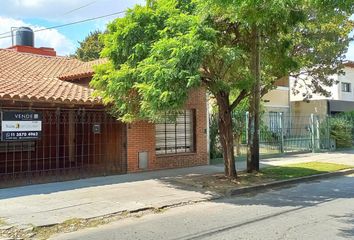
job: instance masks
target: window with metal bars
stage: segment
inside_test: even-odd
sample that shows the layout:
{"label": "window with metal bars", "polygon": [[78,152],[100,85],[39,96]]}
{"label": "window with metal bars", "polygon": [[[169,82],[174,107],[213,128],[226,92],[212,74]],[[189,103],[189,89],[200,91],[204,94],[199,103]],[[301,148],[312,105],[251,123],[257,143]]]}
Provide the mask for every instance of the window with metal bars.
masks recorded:
{"label": "window with metal bars", "polygon": [[175,121],[170,120],[169,116],[166,116],[164,120],[156,124],[156,130],[155,134],[156,140],[156,154],[160,155],[163,154],[170,154],[187,153],[194,152],[194,143],[195,135],[194,131],[195,115],[195,110],[185,110],[180,112],[179,112]]}

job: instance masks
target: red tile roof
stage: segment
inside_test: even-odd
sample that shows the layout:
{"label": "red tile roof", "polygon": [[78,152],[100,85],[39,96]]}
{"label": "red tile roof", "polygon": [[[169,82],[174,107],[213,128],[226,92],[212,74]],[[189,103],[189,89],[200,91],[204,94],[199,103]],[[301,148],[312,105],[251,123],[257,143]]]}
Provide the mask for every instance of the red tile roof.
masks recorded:
{"label": "red tile roof", "polygon": [[93,74],[94,73],[93,66],[105,63],[107,62],[107,59],[97,59],[99,60],[95,60],[88,62],[86,62],[71,70],[63,73],[59,75],[59,79],[66,80],[73,80],[82,78],[91,77]]}
{"label": "red tile roof", "polygon": [[354,61],[351,61],[349,60],[344,63],[345,66],[354,68]]}
{"label": "red tile roof", "polygon": [[9,100],[39,101],[78,104],[100,104],[99,99],[91,97],[93,90],[87,86],[73,82],[65,81],[59,79],[59,75],[65,75],[65,73],[69,73],[75,69],[84,69],[92,75],[93,71],[90,68],[91,64],[82,62],[76,59],[65,57],[58,57],[38,55],[27,53],[22,53],[7,49],[0,49],[0,99]]}

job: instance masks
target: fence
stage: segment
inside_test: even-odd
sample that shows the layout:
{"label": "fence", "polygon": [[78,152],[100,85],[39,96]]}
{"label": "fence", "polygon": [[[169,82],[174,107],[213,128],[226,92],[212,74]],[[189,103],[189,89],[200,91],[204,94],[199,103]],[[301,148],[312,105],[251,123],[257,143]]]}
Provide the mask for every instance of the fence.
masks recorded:
{"label": "fence", "polygon": [[[125,139],[126,129],[124,124],[111,117],[103,111],[99,110],[69,109],[44,109],[39,108],[31,110],[42,114],[42,135],[38,140],[28,141],[0,141],[0,185],[11,185],[10,182],[17,184],[33,183],[46,181],[72,179],[84,177],[126,172],[126,162]],[[19,109],[6,109],[2,108],[3,111],[14,110],[19,111]]]}
{"label": "fence", "polygon": [[[337,148],[353,146],[354,128],[354,118],[344,120],[343,117],[331,117],[324,115],[320,115],[312,114],[304,116],[293,115],[280,112],[266,112],[261,115],[260,134],[260,153],[263,157],[267,156],[271,156],[289,153],[311,152],[328,151]],[[246,157],[247,151],[248,112],[233,112],[233,119],[234,145],[236,157]],[[218,121],[216,113],[210,116],[210,145],[211,159],[217,159],[222,157],[222,153],[218,133]],[[346,145],[342,143],[343,132],[350,133],[346,138]],[[348,137],[350,139],[348,144]]]}

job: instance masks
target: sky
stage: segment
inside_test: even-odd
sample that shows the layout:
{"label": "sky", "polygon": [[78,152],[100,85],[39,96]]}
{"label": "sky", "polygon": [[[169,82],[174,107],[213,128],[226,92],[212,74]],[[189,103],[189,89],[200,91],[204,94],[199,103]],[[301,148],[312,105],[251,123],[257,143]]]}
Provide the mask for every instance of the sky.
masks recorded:
{"label": "sky", "polygon": [[[11,37],[7,37],[11,33],[7,33],[13,27],[25,26],[30,27],[34,30],[73,22],[109,14],[122,11],[132,7],[136,4],[144,4],[146,0],[54,0],[1,0],[0,15],[0,48],[6,48],[11,46]],[[64,56],[74,53],[78,45],[78,41],[82,41],[90,32],[97,30],[103,30],[107,24],[115,18],[125,14],[120,14],[113,16],[99,19],[75,25],[38,32],[35,33],[35,47],[52,47],[56,50],[58,55]]]}
{"label": "sky", "polygon": [[[136,4],[144,4],[146,0],[1,0],[0,15],[0,48],[5,48],[11,46],[11,38],[8,33],[12,27],[28,26],[35,30],[39,29],[68,23],[109,14],[122,11],[132,7]],[[82,41],[90,32],[97,30],[104,30],[106,25],[115,18],[125,14],[121,14],[83,23],[39,32],[35,33],[35,47],[52,47],[56,50],[58,55],[64,56],[74,53],[78,45],[78,41]],[[354,60],[354,42],[352,42],[346,55],[349,60]]]}

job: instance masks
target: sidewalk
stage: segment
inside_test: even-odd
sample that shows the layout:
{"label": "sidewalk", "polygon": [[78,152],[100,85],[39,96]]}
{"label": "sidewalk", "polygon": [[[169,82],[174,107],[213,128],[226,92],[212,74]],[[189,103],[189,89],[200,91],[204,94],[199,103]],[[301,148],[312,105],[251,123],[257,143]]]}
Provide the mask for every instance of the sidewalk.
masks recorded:
{"label": "sidewalk", "polygon": [[159,208],[168,205],[179,204],[185,202],[207,200],[213,198],[212,194],[198,192],[179,189],[175,186],[170,186],[162,181],[163,178],[170,177],[176,177],[191,174],[201,174],[218,172],[221,167],[209,166],[203,166],[190,168],[160,171],[102,177],[71,181],[27,186],[4,189],[0,189],[0,216],[6,223],[24,228],[29,225],[42,226],[60,223],[73,218],[91,218],[126,211],[134,211],[150,207]]}
{"label": "sidewalk", "polygon": [[[60,223],[73,218],[91,218],[126,211],[135,211],[147,208],[160,208],[166,206],[175,205],[184,203],[208,200],[218,196],[216,194],[208,192],[199,192],[194,189],[190,189],[170,184],[165,180],[171,178],[184,176],[192,174],[210,174],[223,171],[223,165],[216,165],[212,166],[205,166],[131,174],[94,178],[72,181],[44,184],[20,187],[4,189],[0,189],[0,219],[2,219],[8,224],[24,227],[30,225],[41,226]],[[350,152],[309,154],[303,154],[263,160],[260,166],[273,165],[279,165],[302,162],[313,161],[333,162],[346,164],[354,166],[354,151]],[[239,171],[245,169],[245,162],[237,162],[236,164]]]}
{"label": "sidewalk", "polygon": [[[320,153],[307,153],[290,155],[286,155],[278,157],[272,158],[262,159],[260,165],[261,168],[269,165],[276,166],[299,163],[314,161],[321,162],[335,163],[348,165],[350,166],[354,166],[354,149],[349,151],[336,152]],[[242,170],[246,169],[246,161],[236,162],[236,167],[237,165],[238,170]],[[222,165],[217,165],[220,166]]]}

